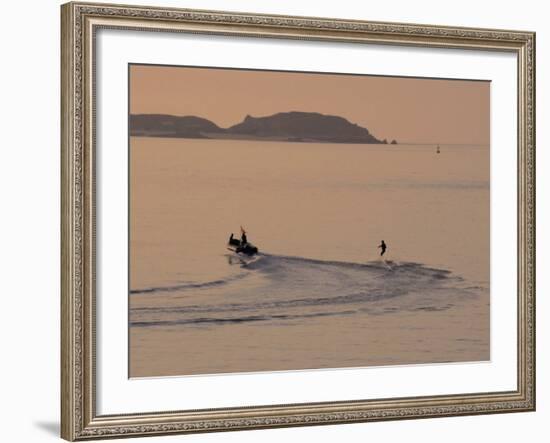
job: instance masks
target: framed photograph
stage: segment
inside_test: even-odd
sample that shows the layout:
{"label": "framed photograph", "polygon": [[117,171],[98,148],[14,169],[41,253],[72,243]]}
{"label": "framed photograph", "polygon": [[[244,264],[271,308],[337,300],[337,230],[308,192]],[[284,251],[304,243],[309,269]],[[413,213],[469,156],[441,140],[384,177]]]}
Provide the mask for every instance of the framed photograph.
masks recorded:
{"label": "framed photograph", "polygon": [[535,410],[535,34],[530,32],[81,3],[62,5],[62,438],[74,440],[528,411]]}

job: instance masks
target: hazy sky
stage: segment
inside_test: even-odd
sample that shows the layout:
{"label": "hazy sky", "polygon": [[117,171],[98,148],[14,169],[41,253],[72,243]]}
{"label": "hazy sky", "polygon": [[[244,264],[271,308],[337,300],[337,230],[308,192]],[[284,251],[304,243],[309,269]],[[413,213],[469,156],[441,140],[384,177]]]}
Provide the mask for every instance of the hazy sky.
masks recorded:
{"label": "hazy sky", "polygon": [[490,144],[490,82],[386,77],[358,75],[345,75],[176,67],[145,65],[131,65],[130,70],[130,112],[134,114],[143,113],[158,113],[178,115],[194,115],[206,118],[224,128],[242,121],[247,114],[257,117],[288,111],[308,111],[341,116],[368,129],[376,138],[416,143]]}

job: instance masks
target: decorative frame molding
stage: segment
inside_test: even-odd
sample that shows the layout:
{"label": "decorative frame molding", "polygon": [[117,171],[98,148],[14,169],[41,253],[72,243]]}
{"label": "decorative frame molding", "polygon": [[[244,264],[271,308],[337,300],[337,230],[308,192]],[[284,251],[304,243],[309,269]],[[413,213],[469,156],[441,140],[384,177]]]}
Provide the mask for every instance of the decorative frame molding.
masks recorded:
{"label": "decorative frame molding", "polygon": [[[531,32],[479,29],[426,25],[371,22],[145,7],[80,3],[62,4],[61,67],[62,86],[61,109],[62,170],[61,179],[62,292],[61,297],[61,436],[70,441],[102,438],[281,427],[512,412],[535,411],[535,34]],[[108,28],[162,32],[180,32],[255,37],[388,44],[514,52],[518,59],[518,381],[516,391],[375,400],[332,402],[119,415],[97,416],[95,410],[95,183],[94,158],[95,152],[94,119],[95,115],[94,36],[98,28]]]}

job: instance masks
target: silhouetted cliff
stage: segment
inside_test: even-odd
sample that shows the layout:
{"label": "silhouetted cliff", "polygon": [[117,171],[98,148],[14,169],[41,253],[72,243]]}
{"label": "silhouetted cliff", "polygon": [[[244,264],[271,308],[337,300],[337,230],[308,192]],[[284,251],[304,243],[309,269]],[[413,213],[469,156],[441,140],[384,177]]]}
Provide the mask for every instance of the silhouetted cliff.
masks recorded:
{"label": "silhouetted cliff", "polygon": [[207,138],[202,135],[208,133],[222,133],[223,129],[206,119],[193,116],[182,116],[184,117],[160,114],[139,114],[130,116],[130,134],[138,136],[165,137],[188,138]]}
{"label": "silhouetted cliff", "polygon": [[254,117],[248,116],[240,123],[225,129],[206,119],[194,116],[186,116],[182,117],[158,114],[142,114],[130,116],[130,134],[137,136],[191,138],[240,139],[290,141],[299,142],[318,142],[375,144],[384,143],[375,137],[365,128],[350,122],[342,117],[310,112],[298,112],[294,111],[274,114],[264,117]]}

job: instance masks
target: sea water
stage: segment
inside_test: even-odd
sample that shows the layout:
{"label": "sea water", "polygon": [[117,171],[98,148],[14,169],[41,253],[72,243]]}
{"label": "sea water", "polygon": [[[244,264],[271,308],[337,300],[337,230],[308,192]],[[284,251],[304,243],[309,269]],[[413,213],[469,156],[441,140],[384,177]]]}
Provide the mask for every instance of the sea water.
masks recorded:
{"label": "sea water", "polygon": [[[365,145],[143,138],[133,138],[130,144],[130,276],[129,303],[131,376],[177,375],[489,360],[489,150],[487,146],[442,146],[439,155],[433,145]],[[226,249],[230,232],[240,236],[240,225],[246,229],[249,240],[261,249],[255,258],[240,257]],[[378,246],[383,239],[389,247],[382,259]]]}

